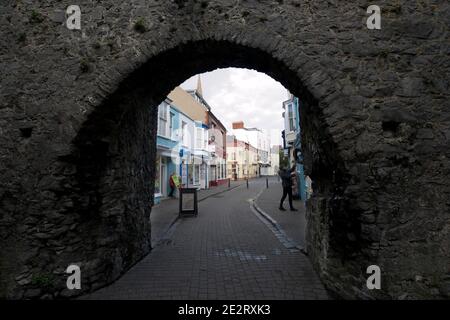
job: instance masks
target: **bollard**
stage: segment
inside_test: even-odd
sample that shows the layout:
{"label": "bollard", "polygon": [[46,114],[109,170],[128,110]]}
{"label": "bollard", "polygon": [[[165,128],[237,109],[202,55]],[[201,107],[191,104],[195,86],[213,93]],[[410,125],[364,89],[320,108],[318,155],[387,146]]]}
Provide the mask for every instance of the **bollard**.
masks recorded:
{"label": "bollard", "polygon": [[231,184],[230,185],[231,178],[228,178],[228,188],[230,188]]}
{"label": "bollard", "polygon": [[268,178],[266,176],[266,188],[269,188]]}
{"label": "bollard", "polygon": [[249,187],[248,177],[246,180],[246,185],[248,189]]}

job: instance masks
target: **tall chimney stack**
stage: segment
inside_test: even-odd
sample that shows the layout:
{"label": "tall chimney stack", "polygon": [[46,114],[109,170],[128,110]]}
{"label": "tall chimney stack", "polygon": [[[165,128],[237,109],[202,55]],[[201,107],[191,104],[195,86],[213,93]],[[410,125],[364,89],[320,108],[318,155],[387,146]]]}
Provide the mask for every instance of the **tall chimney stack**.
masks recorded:
{"label": "tall chimney stack", "polygon": [[232,124],[232,128],[235,129],[243,129],[244,127],[244,123],[243,121],[239,121],[237,122],[233,122]]}

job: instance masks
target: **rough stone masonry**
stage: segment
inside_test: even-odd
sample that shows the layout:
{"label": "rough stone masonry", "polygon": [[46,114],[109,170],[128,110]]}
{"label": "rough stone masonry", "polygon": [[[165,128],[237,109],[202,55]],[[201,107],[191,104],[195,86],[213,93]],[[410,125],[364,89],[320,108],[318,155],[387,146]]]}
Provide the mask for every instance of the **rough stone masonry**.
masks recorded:
{"label": "rough stone masonry", "polygon": [[[228,66],[251,68],[266,73],[279,81],[302,100],[303,141],[306,170],[314,181],[315,196],[308,203],[308,253],[315,268],[328,288],[344,298],[391,299],[426,298],[450,298],[450,109],[449,100],[450,8],[447,0],[395,1],[376,1],[382,11],[382,30],[368,30],[366,25],[368,1],[225,0],[203,1],[108,0],[102,1],[7,1],[0,3],[0,298],[50,298],[67,297],[96,289],[113,281],[151,250],[149,218],[152,204],[155,150],[156,107],[172,88],[194,74]],[[70,263],[80,264],[82,272],[82,291],[67,291],[65,270]],[[73,4],[79,5],[82,13],[81,30],[68,30],[65,25],[64,9]],[[366,267],[375,264],[381,267],[382,274],[381,290],[368,290],[366,286]]]}

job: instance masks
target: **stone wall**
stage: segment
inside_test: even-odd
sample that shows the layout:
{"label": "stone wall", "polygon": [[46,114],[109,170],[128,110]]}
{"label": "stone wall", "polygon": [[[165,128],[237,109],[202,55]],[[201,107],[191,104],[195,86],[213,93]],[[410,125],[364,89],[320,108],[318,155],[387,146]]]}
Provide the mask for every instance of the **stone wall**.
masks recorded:
{"label": "stone wall", "polygon": [[[3,1],[0,5],[0,71],[0,241],[0,296],[10,298],[67,296],[64,271],[69,263],[81,263],[83,293],[113,281],[150,250],[150,212],[152,203],[156,116],[154,108],[175,86],[196,73],[230,66],[252,68],[272,76],[306,102],[302,114],[307,171],[311,173],[317,192],[308,205],[308,250],[314,265],[329,288],[348,298],[442,298],[450,295],[449,151],[450,129],[449,94],[449,31],[450,11],[448,1],[378,1],[383,13],[381,30],[368,30],[365,26],[367,1],[221,1],[78,1],[82,11],[82,31],[68,30],[64,25],[64,10],[72,1]],[[366,266],[378,264],[382,270],[382,291],[365,290]]]}

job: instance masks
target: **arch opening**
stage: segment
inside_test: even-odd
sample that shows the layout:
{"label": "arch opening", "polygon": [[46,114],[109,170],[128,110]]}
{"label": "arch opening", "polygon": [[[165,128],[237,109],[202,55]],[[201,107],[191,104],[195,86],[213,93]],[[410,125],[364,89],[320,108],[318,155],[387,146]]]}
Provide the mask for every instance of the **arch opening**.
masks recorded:
{"label": "arch opening", "polygon": [[[329,242],[320,254],[326,251],[328,255],[333,254],[337,260],[343,261],[354,258],[358,253],[358,248],[347,239],[348,229],[353,228],[352,233],[358,237],[358,226],[354,224],[349,228],[349,216],[342,216],[341,192],[345,189],[345,178],[343,162],[339,157],[337,149],[327,131],[324,115],[319,111],[317,100],[303,84],[298,74],[288,68],[284,63],[261,50],[224,41],[202,41],[183,44],[150,59],[137,69],[122,82],[116,91],[112,94],[91,114],[74,141],[78,155],[71,160],[77,167],[79,189],[89,201],[81,205],[88,219],[96,219],[105,215],[110,216],[115,214],[107,213],[117,209],[117,199],[110,196],[116,193],[128,195],[125,212],[140,212],[140,221],[136,221],[133,214],[123,214],[120,221],[132,225],[136,223],[145,227],[138,234],[149,232],[150,226],[143,223],[150,214],[151,209],[147,204],[152,202],[153,186],[149,182],[154,178],[154,169],[148,165],[154,163],[156,138],[156,107],[152,109],[148,106],[158,106],[174,87],[190,76],[219,68],[230,67],[253,69],[266,74],[281,83],[302,101],[302,131],[305,148],[305,166],[315,183],[314,187],[318,193],[318,199],[309,201],[320,203],[321,207],[311,204],[308,209],[310,224],[308,231],[309,251],[314,260],[317,243]],[[149,239],[131,239],[124,235],[123,243],[133,243],[138,247],[128,248],[121,255],[124,264],[117,273],[127,269],[150,250]],[[333,230],[324,229],[326,224],[316,220],[314,211],[320,211],[329,216],[328,210],[341,210],[340,223],[335,224]],[[334,257],[329,255],[326,259],[317,258],[317,268],[328,268],[324,260]],[[121,191],[114,191],[111,186],[121,184]],[[138,199],[131,195],[141,194]],[[112,229],[121,228],[119,224]]]}
{"label": "arch opening", "polygon": [[[262,50],[225,41],[206,40],[185,43],[150,58],[120,82],[114,92],[106,94],[105,100],[90,113],[77,134],[70,154],[59,157],[61,182],[64,187],[60,202],[69,201],[74,205],[63,210],[78,223],[78,229],[64,235],[71,242],[70,237],[82,239],[56,258],[51,259],[39,267],[43,270],[69,264],[73,261],[83,261],[85,278],[83,292],[94,290],[112,282],[147,254],[151,249],[151,234],[150,215],[153,202],[156,147],[157,107],[174,87],[193,75],[220,68],[233,67],[258,70],[278,81],[302,102],[302,142],[305,158],[305,169],[314,181],[315,196],[308,202],[307,217],[308,221],[307,238],[309,256],[328,288],[342,293],[346,292],[338,281],[341,272],[348,273],[356,279],[361,277],[360,261],[363,242],[359,242],[359,221],[356,212],[349,214],[346,210],[343,192],[348,179],[344,163],[328,131],[325,116],[319,107],[319,102],[303,83],[300,74],[290,69],[285,63]],[[349,242],[349,233],[354,236]]]}

